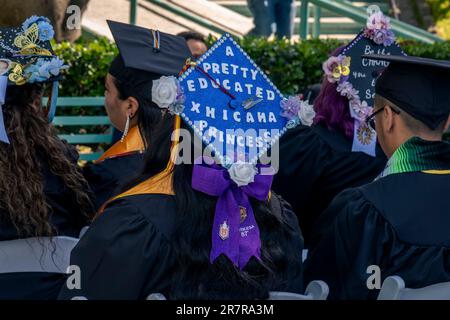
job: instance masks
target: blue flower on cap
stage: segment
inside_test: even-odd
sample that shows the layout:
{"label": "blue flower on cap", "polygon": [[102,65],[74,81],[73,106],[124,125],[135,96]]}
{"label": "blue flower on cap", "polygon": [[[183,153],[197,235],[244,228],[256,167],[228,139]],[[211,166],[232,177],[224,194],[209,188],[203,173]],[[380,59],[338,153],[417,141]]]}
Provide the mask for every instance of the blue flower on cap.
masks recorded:
{"label": "blue flower on cap", "polygon": [[54,38],[54,31],[52,26],[50,23],[44,22],[40,22],[39,24],[38,22],[39,34],[39,39],[42,41],[48,41]]}
{"label": "blue flower on cap", "polygon": [[59,76],[60,70],[66,68],[63,61],[56,57],[54,59],[48,60],[42,58],[38,59],[35,64],[28,67],[25,72],[29,78],[27,81],[31,83],[36,82],[40,82],[48,80],[51,76]]}
{"label": "blue flower on cap", "polygon": [[37,22],[42,18],[48,19],[44,17],[39,17],[35,15],[33,15],[25,20],[22,24],[22,28],[24,31],[28,29],[32,24]]}
{"label": "blue flower on cap", "polygon": [[43,75],[39,72],[39,65],[37,64],[36,64],[29,66],[24,72],[26,77],[28,77],[28,81],[29,83],[42,82],[48,79],[48,78]]}
{"label": "blue flower on cap", "polygon": [[42,41],[47,41],[51,40],[54,36],[54,30],[49,19],[46,17],[33,15],[24,21],[22,25],[22,28],[24,31],[28,29],[32,24],[36,23],[38,27],[39,31],[39,40]]}

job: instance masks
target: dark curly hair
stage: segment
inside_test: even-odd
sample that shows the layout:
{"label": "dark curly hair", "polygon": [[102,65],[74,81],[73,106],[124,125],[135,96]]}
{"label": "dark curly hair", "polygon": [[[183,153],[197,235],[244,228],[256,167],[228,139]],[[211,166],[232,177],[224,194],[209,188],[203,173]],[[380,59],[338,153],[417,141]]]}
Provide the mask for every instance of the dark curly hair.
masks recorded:
{"label": "dark curly hair", "polygon": [[2,213],[6,213],[6,217],[16,228],[20,236],[25,237],[55,236],[55,231],[50,221],[51,213],[51,206],[47,203],[44,191],[44,178],[42,174],[42,162],[46,161],[52,174],[60,178],[69,192],[71,192],[82,214],[88,216],[94,212],[88,192],[88,185],[75,163],[68,158],[68,146],[58,138],[54,129],[49,123],[40,103],[43,93],[43,86],[39,84],[26,84],[22,86],[12,86],[8,87],[3,111],[5,126],[11,144],[0,143],[0,208]]}

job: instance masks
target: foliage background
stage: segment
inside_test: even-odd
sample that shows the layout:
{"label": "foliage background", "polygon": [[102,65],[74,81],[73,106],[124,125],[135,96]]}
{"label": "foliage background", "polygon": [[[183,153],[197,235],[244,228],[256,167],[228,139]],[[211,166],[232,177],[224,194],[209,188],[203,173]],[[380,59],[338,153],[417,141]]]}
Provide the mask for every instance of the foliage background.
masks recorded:
{"label": "foliage background", "polygon": [[[287,95],[303,92],[309,85],[321,82],[322,72],[322,63],[334,49],[344,44],[336,40],[325,40],[313,39],[295,43],[285,40],[269,40],[262,38],[247,37],[237,40],[242,47],[267,74],[281,92]],[[66,42],[54,45],[55,51],[70,67],[60,85],[60,96],[78,97],[85,96],[104,96],[104,78],[114,57],[117,55],[118,51],[115,45],[105,38],[92,40],[82,39],[73,44]],[[399,43],[407,54],[424,57],[450,60],[450,41],[432,44],[425,44],[412,41],[400,41]],[[57,115],[105,115],[105,108],[92,108],[74,107],[72,108],[58,108]],[[105,132],[109,128],[104,126],[62,127],[57,128],[60,133],[96,133]],[[95,149],[104,149],[104,145],[95,145]],[[213,38],[207,39],[210,44],[214,42]]]}
{"label": "foliage background", "polygon": [[[287,40],[268,40],[264,38],[245,37],[245,38],[237,40],[242,47],[267,74],[277,87],[285,94],[293,94],[301,92],[309,85],[320,82],[322,74],[322,63],[334,49],[344,44],[336,40],[323,40],[313,39],[295,43],[291,43]],[[55,44],[55,51],[70,67],[61,83],[60,96],[102,96],[104,92],[104,78],[114,57],[118,52],[116,46],[105,38],[100,38],[93,41],[81,40],[73,44],[66,42]],[[450,60],[450,41],[432,44],[426,44],[413,41],[405,41],[399,40],[400,44],[407,54],[424,57]],[[215,39],[209,38],[207,42],[212,43]]]}
{"label": "foliage background", "polygon": [[450,40],[450,0],[425,0],[429,6],[435,22],[435,28],[438,35],[445,39]]}

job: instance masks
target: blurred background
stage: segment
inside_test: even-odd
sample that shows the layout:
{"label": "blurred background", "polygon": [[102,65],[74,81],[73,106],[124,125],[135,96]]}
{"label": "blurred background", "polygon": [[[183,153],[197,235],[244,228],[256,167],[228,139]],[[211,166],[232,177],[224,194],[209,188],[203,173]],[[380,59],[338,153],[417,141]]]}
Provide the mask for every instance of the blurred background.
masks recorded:
{"label": "blurred background", "polygon": [[391,22],[400,44],[406,53],[419,56],[450,60],[450,0],[373,0],[369,1],[337,0],[159,0],[0,0],[0,26],[19,26],[30,15],[44,15],[52,20],[55,30],[55,51],[70,67],[60,85],[60,96],[55,124],[63,138],[78,146],[84,161],[94,160],[112,141],[112,129],[103,107],[104,79],[110,64],[117,51],[106,23],[106,19],[130,23],[174,34],[186,31],[196,31],[207,45],[211,45],[217,37],[226,32],[234,36],[243,48],[267,74],[284,94],[301,94],[320,81],[322,72],[321,65],[331,51],[354,37],[366,23],[368,7],[375,5],[392,18]]}

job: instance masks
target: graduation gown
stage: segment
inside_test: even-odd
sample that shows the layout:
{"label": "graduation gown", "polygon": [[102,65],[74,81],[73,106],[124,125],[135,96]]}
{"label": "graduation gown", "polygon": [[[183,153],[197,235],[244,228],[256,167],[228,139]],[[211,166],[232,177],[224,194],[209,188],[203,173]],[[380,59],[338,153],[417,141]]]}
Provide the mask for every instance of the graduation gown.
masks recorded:
{"label": "graduation gown", "polygon": [[401,276],[409,288],[422,287],[436,283],[450,281],[450,206],[448,200],[448,195],[450,188],[450,171],[438,171],[434,172],[415,172],[389,175],[362,187],[347,190],[338,195],[323,215],[313,239],[314,248],[309,253],[305,268],[305,279],[309,281],[315,279],[323,280],[330,285],[330,299],[376,299],[380,290],[369,290],[366,284],[367,280],[372,273],[367,273],[367,268],[373,264],[381,269],[381,283],[387,276],[396,275]]}
{"label": "graduation gown", "polygon": [[94,206],[97,211],[104,203],[115,195],[119,187],[132,179],[141,172],[144,162],[144,144],[137,126],[130,128],[128,135],[125,138],[123,142],[119,140],[101,156],[98,160],[93,163],[87,164],[83,169],[83,174],[89,185],[94,195]]}
{"label": "graduation gown", "polygon": [[298,218],[305,241],[305,246],[309,247],[310,235],[314,224],[335,196],[340,192],[347,188],[359,186],[372,181],[382,170],[387,160],[379,146],[377,146],[377,156],[373,157],[361,152],[352,152],[352,141],[345,137],[343,133],[330,131],[324,125],[314,125],[310,127],[300,125],[290,130],[280,139],[280,168],[274,179],[273,189],[291,204]]}
{"label": "graduation gown", "polygon": [[[51,224],[55,228],[57,236],[66,236],[78,238],[81,228],[87,225],[87,218],[79,212],[78,208],[73,195],[65,186],[62,180],[51,172],[48,163],[44,157],[40,157],[44,182],[44,191],[46,200],[50,207],[52,212],[51,216]],[[10,273],[0,274],[0,300],[5,299],[56,299],[59,291],[65,279],[64,274],[44,273],[33,273]],[[0,241],[14,240],[20,238],[18,233],[12,222],[6,219],[7,212],[0,210]],[[75,164],[78,156],[75,150],[67,149],[67,155]]]}
{"label": "graduation gown", "polygon": [[[176,236],[175,231],[177,217],[176,212],[176,204],[172,187],[171,175],[165,175],[164,171],[109,203],[104,212],[97,218],[72,252],[71,263],[81,267],[81,290],[69,290],[63,286],[60,296],[61,299],[70,299],[75,296],[83,296],[89,299],[145,299],[150,293],[162,293],[169,299],[178,296],[178,292],[172,292],[174,275],[179,270],[188,266],[179,264],[176,260],[174,240]],[[301,253],[303,245],[302,238],[295,216],[286,202],[280,200],[278,212],[286,221],[290,232],[295,235],[295,241],[285,242],[281,239],[264,239],[264,225],[260,226],[263,246],[268,241],[282,242],[281,244],[290,256],[287,272],[277,275],[283,280],[281,285],[270,287],[268,280],[260,277],[257,281],[268,289],[283,291],[302,292],[302,268]],[[211,267],[203,282],[197,284],[198,290],[205,292],[202,298],[250,298],[257,293],[230,286],[230,282],[222,277]],[[250,261],[248,272],[254,273],[261,269],[257,261]]]}

